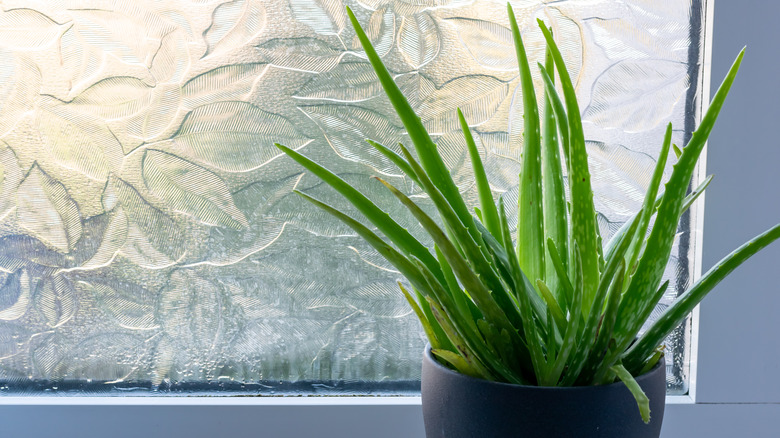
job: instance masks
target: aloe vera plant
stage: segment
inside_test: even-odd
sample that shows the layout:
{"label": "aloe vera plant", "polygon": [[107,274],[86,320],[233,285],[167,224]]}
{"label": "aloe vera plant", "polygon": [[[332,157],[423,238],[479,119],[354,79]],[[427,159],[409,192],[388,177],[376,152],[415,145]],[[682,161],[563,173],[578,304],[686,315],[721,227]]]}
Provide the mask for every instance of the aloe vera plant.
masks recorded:
{"label": "aloe vera plant", "polygon": [[[516,244],[509,227],[503,197],[495,201],[465,116],[457,110],[475,176],[480,205],[474,216],[469,210],[426,129],[397,86],[350,9],[348,15],[384,89],[413,141],[416,157],[401,144],[401,155],[375,141],[367,141],[428,193],[440,216],[437,222],[398,189],[378,178],[420,223],[436,245],[428,249],[379,207],[336,175],[294,150],[277,144],[281,150],[347,198],[384,237],[339,210],[298,191],[301,196],[344,222],[398,269],[412,286],[410,291],[399,282],[399,287],[420,321],[437,358],[463,374],[494,381],[543,386],[598,385],[623,380],[636,399],[643,420],[649,422],[648,400],[633,378],[650,369],[662,357],[661,343],[715,285],[744,261],[780,237],[780,223],[739,248],[716,265],[675,301],[643,334],[640,330],[669,284],[661,284],[681,215],[705,189],[711,178],[694,191],[687,193],[694,168],[738,71],[745,50],[739,54],[692,138],[682,150],[671,144],[671,124],[667,129],[661,152],[642,209],[603,246],[597,225],[580,111],[572,82],[550,30],[539,20],[547,45],[545,64],[537,64],[545,84],[541,116],[531,77],[531,68],[511,6],[507,6],[520,73],[525,119]],[[677,158],[670,177],[661,191],[662,176],[671,149]],[[564,95],[559,97],[554,81],[556,71]]]}

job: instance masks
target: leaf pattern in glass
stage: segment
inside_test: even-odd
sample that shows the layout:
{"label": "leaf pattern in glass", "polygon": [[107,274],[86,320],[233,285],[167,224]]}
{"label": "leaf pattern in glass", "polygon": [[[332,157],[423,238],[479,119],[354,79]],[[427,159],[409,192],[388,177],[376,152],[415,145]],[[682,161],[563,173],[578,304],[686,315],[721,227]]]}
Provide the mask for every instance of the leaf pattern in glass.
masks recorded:
{"label": "leaf pattern in glass", "polygon": [[[0,380],[3,395],[46,381],[83,394],[120,388],[145,388],[138,393],[168,394],[170,390],[311,393],[415,392],[425,338],[396,284],[402,276],[348,228],[292,194],[299,189],[355,215],[352,206],[277,151],[274,141],[299,149],[365,193],[426,245],[431,245],[414,219],[369,177],[379,174],[430,209],[419,188],[365,141],[368,137],[398,151],[397,143],[409,141],[346,18],[344,5],[351,6],[405,95],[431,133],[460,190],[473,207],[478,198],[455,108],[460,107],[469,123],[495,193],[517,203],[523,119],[518,73],[503,0],[254,0],[186,1],[118,0],[113,2],[6,0],[0,16],[0,176]],[[599,223],[607,240],[640,204],[668,120],[676,125],[674,141],[680,144],[692,133],[702,96],[703,44],[702,2],[632,0],[624,2],[512,0],[532,63],[543,59],[544,41],[534,22],[541,17],[554,29],[581,100]],[[686,218],[665,277],[673,281],[660,306],[667,306],[695,274],[696,208]],[[670,389],[686,391],[689,321],[669,340],[673,354]],[[541,76],[533,74],[541,96]]]}

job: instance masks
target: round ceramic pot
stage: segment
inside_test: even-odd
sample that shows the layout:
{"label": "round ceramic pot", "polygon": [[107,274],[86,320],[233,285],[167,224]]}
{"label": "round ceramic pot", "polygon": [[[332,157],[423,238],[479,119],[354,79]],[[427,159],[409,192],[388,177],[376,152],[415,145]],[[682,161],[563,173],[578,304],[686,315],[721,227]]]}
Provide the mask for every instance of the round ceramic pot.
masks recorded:
{"label": "round ceramic pot", "polygon": [[663,359],[647,373],[635,378],[650,400],[651,420],[649,424],[642,422],[636,401],[622,382],[599,386],[579,387],[541,387],[492,382],[463,375],[442,365],[433,357],[429,345],[424,352],[422,375],[422,408],[427,438],[553,438],[557,437],[656,438],[660,436],[665,403],[665,367]]}

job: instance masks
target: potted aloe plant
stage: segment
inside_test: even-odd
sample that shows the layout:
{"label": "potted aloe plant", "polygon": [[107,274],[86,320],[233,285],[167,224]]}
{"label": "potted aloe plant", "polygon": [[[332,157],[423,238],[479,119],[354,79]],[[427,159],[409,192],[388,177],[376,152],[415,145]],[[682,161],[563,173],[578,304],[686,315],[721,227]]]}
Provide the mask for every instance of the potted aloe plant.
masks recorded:
{"label": "potted aloe plant", "polygon": [[[520,72],[525,119],[516,242],[508,223],[503,199],[494,200],[475,143],[463,114],[457,110],[476,179],[480,205],[474,216],[467,207],[427,131],[398,88],[349,8],[348,15],[383,87],[414,144],[416,156],[399,144],[401,154],[373,141],[368,142],[424,190],[438,211],[440,222],[434,219],[401,191],[377,177],[411,213],[435,242],[434,248],[426,247],[386,213],[338,176],[288,147],[276,146],[347,198],[384,237],[344,213],[303,193],[297,193],[351,227],[404,275],[412,289],[398,285],[419,319],[431,345],[424,354],[422,393],[426,432],[429,437],[659,436],[663,413],[665,382],[662,342],[716,284],[748,258],[780,237],[780,223],[728,255],[679,297],[645,332],[639,333],[669,284],[661,282],[681,215],[705,188],[710,179],[689,194],[687,189],[700,154],[737,73],[744,53],[740,53],[688,144],[682,150],[672,145],[670,124],[642,208],[604,246],[599,235],[579,106],[563,59],[549,29],[539,21],[548,46],[544,65],[538,64],[545,86],[541,116],[522,39],[511,6],[508,9]],[[664,167],[672,149],[677,159],[670,177],[661,191]],[[555,71],[564,94],[555,91]]]}

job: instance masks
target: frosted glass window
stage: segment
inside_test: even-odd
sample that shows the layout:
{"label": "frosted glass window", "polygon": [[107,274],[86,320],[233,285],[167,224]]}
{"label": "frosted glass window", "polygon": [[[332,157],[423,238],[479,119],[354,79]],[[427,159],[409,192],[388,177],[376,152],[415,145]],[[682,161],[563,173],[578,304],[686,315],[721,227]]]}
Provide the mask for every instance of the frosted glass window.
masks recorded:
{"label": "frosted glass window", "polygon": [[[370,176],[379,174],[425,203],[416,186],[362,141],[368,137],[389,145],[409,140],[378,85],[339,0],[115,0],[3,0],[0,12],[0,263],[0,394],[153,395],[204,393],[320,394],[413,394],[418,390],[424,335],[395,284],[400,275],[348,229],[290,193],[296,187],[354,214],[354,209],[273,147],[274,140],[301,150],[366,192],[424,240],[421,228]],[[700,115],[705,88],[705,0],[512,1],[533,60],[542,60],[544,45],[534,19],[546,19],[560,42],[581,100],[602,233],[607,239],[641,204],[668,120],[675,124],[674,142],[684,145]],[[454,108],[461,107],[473,128],[495,192],[516,203],[523,116],[515,61],[503,0],[347,0],[437,143],[464,194],[474,203],[477,196]],[[661,308],[683,290],[697,270],[698,209],[685,217],[666,277],[673,280]],[[674,394],[687,392],[691,320],[670,337],[669,388]]]}

